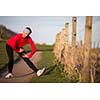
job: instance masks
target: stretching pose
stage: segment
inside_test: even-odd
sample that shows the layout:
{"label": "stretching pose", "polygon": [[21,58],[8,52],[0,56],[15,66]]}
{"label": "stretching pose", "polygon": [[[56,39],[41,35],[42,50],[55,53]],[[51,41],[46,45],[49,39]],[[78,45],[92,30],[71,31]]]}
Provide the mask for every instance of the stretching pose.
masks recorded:
{"label": "stretching pose", "polygon": [[[14,51],[19,54],[19,55],[27,64],[35,73],[36,71],[37,76],[41,76],[45,70],[45,68],[44,68],[40,70],[39,71],[31,61],[29,58],[31,58],[36,51],[36,48],[34,43],[29,35],[33,32],[32,31],[30,27],[26,27],[23,31],[23,32],[12,37],[7,41],[6,45],[6,49],[8,56],[9,60],[8,65],[8,73],[5,77],[5,78],[9,78],[13,77],[13,73],[12,75],[14,61],[13,52]],[[28,55],[23,48],[23,46],[24,46],[28,43],[29,43],[32,49],[32,50]]]}

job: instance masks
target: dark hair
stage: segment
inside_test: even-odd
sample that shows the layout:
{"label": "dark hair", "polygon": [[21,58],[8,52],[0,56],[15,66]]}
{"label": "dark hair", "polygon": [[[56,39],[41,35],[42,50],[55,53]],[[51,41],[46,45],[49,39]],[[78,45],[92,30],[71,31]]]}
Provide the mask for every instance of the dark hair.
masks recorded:
{"label": "dark hair", "polygon": [[25,29],[28,29],[30,31],[29,36],[32,32],[32,31],[30,27],[26,27]]}

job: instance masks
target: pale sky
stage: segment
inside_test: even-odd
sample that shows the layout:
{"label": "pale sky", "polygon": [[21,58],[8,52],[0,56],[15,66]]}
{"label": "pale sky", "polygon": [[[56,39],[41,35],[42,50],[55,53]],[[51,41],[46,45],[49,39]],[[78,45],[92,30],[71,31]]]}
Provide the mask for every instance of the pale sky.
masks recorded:
{"label": "pale sky", "polygon": [[[64,26],[66,21],[70,22],[69,23],[69,33],[73,32],[72,31],[72,25],[71,20],[72,22],[72,17],[68,16],[0,16],[0,24],[2,24],[6,26],[8,28],[18,33],[18,32],[22,32],[23,30],[26,26],[30,26],[32,28],[33,32],[31,36],[34,41],[34,42],[38,43],[42,43],[53,44],[55,42],[56,34],[60,32]],[[85,24],[85,17],[83,16],[78,16],[77,19],[77,41],[82,39],[83,40],[84,40]],[[93,23],[92,27],[93,25],[92,34],[92,41],[100,41],[100,36],[99,34],[100,30],[99,25],[100,27],[100,18],[99,16],[95,17],[93,15]],[[71,35],[69,35],[70,40],[71,39]]]}

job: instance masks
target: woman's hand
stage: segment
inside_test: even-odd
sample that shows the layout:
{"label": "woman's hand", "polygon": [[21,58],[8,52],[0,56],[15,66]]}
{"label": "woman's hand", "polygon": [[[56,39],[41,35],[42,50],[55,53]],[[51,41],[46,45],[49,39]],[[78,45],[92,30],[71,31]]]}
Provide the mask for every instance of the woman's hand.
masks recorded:
{"label": "woman's hand", "polygon": [[23,52],[24,50],[25,49],[21,48],[19,49],[19,53]]}
{"label": "woman's hand", "polygon": [[24,58],[28,58],[28,55],[27,54],[23,54],[22,58],[23,57]]}
{"label": "woman's hand", "polygon": [[[24,58],[28,58],[28,55],[25,53],[23,53],[22,57]],[[24,50],[25,49],[21,48],[19,49],[19,53],[23,52]]]}

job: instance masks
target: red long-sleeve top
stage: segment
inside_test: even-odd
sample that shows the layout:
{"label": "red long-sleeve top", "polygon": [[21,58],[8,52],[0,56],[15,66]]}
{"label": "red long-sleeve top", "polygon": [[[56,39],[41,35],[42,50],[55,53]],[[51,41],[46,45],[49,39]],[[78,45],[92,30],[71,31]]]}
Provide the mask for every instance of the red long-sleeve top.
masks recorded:
{"label": "red long-sleeve top", "polygon": [[27,44],[29,43],[31,47],[32,51],[28,54],[28,57],[31,58],[35,52],[36,51],[36,47],[30,36],[28,36],[25,38],[22,37],[22,34],[18,34],[10,38],[7,42],[8,45],[12,47],[12,49],[16,51],[18,53],[20,48],[21,48]]}

